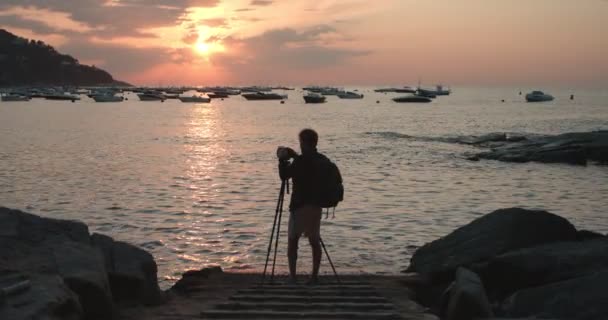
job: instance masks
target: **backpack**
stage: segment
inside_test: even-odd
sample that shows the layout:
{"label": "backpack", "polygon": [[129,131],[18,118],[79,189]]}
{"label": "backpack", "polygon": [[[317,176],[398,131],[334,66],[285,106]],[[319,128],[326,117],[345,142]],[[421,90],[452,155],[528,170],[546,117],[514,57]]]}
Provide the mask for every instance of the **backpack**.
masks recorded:
{"label": "backpack", "polygon": [[318,174],[319,174],[318,178],[319,194],[318,193],[319,206],[323,208],[334,208],[334,211],[339,202],[343,201],[344,193],[343,181],[339,170],[336,164],[335,164],[328,159],[320,162]]}

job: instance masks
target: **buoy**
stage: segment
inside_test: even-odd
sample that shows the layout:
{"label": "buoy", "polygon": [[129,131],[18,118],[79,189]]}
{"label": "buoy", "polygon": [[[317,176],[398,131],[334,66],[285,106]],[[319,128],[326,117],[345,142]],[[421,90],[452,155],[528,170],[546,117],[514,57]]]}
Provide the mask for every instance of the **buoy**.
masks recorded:
{"label": "buoy", "polygon": [[522,95],[522,92],[520,90],[519,95]]}
{"label": "buoy", "polygon": [[375,102],[378,104],[381,102],[378,100]]}
{"label": "buoy", "polygon": [[221,101],[224,101],[224,98],[221,98]]}
{"label": "buoy", "polygon": [[505,101],[503,98],[502,100],[503,104]]}
{"label": "buoy", "polygon": [[281,99],[280,103],[283,104],[286,102],[282,100]]}
{"label": "buoy", "polygon": [[574,95],[572,94],[571,93],[570,100],[574,100]]}

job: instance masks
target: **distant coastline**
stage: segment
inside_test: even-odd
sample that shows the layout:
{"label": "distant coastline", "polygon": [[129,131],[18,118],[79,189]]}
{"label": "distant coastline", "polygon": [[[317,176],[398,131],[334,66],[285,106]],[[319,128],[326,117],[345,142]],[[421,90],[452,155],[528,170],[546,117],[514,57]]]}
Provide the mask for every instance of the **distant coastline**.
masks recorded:
{"label": "distant coastline", "polygon": [[29,86],[119,86],[123,87],[132,85],[122,81],[115,80],[111,74],[97,67],[80,64],[78,60],[69,55],[61,54],[52,47],[39,40],[29,40],[13,34],[0,28],[0,87]]}

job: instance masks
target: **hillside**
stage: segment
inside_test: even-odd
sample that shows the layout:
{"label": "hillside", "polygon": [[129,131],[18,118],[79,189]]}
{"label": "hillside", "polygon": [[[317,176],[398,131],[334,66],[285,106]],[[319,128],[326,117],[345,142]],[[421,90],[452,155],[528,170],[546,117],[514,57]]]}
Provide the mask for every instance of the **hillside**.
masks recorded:
{"label": "hillside", "polygon": [[5,30],[0,29],[0,86],[37,85],[71,85],[84,86],[107,85],[129,85],[123,82],[117,81],[107,72],[93,66],[81,65],[79,61],[71,56],[59,53],[52,47],[41,41],[31,40],[19,37]]}

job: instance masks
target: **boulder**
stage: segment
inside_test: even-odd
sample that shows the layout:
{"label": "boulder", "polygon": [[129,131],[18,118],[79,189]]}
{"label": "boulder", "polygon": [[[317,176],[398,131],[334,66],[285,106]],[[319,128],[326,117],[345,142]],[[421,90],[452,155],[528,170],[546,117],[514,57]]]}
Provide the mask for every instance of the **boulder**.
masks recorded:
{"label": "boulder", "polygon": [[565,219],[549,212],[514,208],[497,210],[489,214],[485,215],[441,238],[423,246],[414,253],[407,272],[416,272],[429,277],[435,283],[452,281],[455,270],[459,267],[468,267],[480,262],[483,262],[506,252],[548,243],[563,241],[571,241],[576,239],[576,230],[572,224]]}
{"label": "boulder", "polygon": [[107,319],[112,317],[114,313],[114,307],[103,256],[99,250],[91,245],[87,226],[79,222],[59,220],[44,218],[14,210],[0,208],[0,223],[3,227],[0,233],[0,270],[17,270],[30,274],[58,275],[71,290],[77,294],[85,316],[90,319]]}
{"label": "boulder", "polygon": [[193,291],[196,291],[198,286],[202,284],[211,276],[223,272],[220,267],[211,267],[207,268],[204,268],[200,270],[190,270],[184,273],[181,279],[176,282],[171,288],[170,291],[171,291],[183,294]]}
{"label": "boulder", "polygon": [[444,314],[446,320],[468,320],[492,317],[493,313],[482,282],[478,275],[471,271],[464,268],[459,268],[456,273],[455,280],[449,289],[447,307]]}
{"label": "boulder", "polygon": [[47,239],[60,237],[72,241],[83,243],[90,243],[88,227],[83,223],[78,221],[64,220],[45,218],[17,210],[13,210],[8,208],[0,207],[0,237],[9,237],[30,242],[41,242]]}
{"label": "boulder", "polygon": [[22,282],[28,284],[19,290],[14,290],[5,296],[0,298],[0,319],[21,320],[41,319],[54,320],[75,320],[83,318],[83,311],[79,302],[78,296],[66,286],[62,278],[56,275],[50,275],[36,274],[30,275],[20,274],[16,277],[6,272],[0,272],[0,285],[4,291],[8,288],[18,288]]}
{"label": "boulder", "polygon": [[606,289],[608,286],[608,271],[603,271],[595,274],[538,287],[521,290],[510,297],[503,303],[502,308],[506,316],[517,317],[529,317],[534,316],[540,318],[579,320],[585,320],[608,319],[608,303],[606,303]]}
{"label": "boulder", "polygon": [[532,287],[584,276],[608,269],[608,238],[603,237],[592,240],[584,241],[553,243],[510,252],[491,259],[485,268],[480,272],[488,288],[491,288],[491,296],[501,299],[520,289]]}
{"label": "boulder", "polygon": [[152,255],[146,251],[130,244],[118,241],[114,241],[111,237],[99,234],[93,234],[90,238],[96,247],[100,248],[104,255],[111,289],[115,302],[140,303],[147,305],[156,305],[162,303],[161,293],[157,279],[157,265]]}
{"label": "boulder", "polygon": [[580,241],[585,241],[599,238],[603,238],[606,237],[602,234],[597,232],[586,230],[580,230],[578,231],[577,232],[577,240]]}

